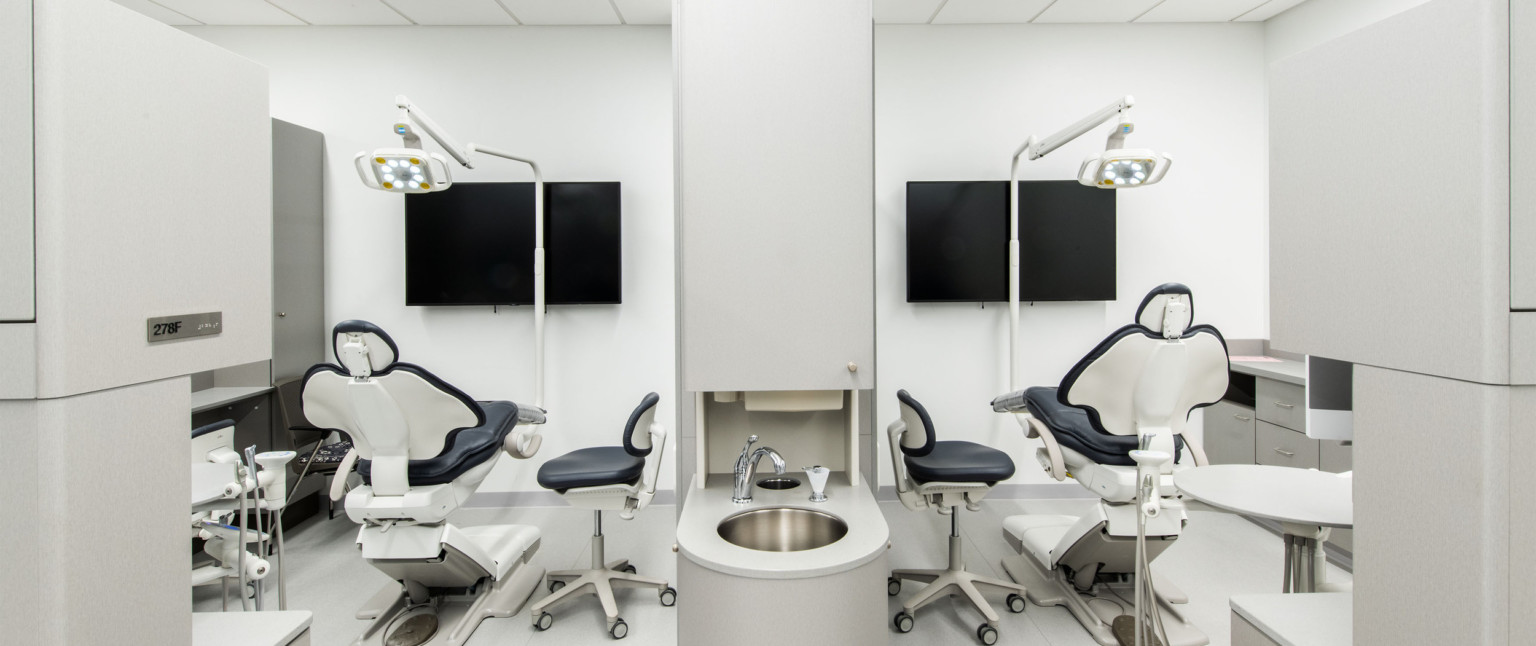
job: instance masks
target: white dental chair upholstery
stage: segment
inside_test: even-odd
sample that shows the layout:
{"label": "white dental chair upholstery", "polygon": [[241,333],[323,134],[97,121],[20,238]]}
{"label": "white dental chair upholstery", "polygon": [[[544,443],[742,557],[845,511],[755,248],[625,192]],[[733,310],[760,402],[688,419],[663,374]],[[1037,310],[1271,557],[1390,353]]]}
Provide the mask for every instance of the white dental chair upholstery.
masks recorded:
{"label": "white dental chair upholstery", "polygon": [[602,510],[619,511],[621,518],[632,519],[634,512],[647,506],[653,498],[666,439],[665,428],[654,419],[660,397],[654,392],[646,395],[629,417],[624,429],[622,446],[582,448],[548,461],[538,470],[537,481],[543,487],[556,491],[575,507],[594,509],[594,523],[590,569],[555,571],[548,574],[550,595],[534,604],[530,611],[534,627],[541,632],[552,627],[554,617],[549,611],[565,602],[588,594],[597,596],[603,608],[610,636],[621,640],[628,632],[627,624],[619,617],[613,587],[647,587],[656,589],[662,606],[674,606],[677,592],[664,580],[640,576],[627,559],[605,562]]}
{"label": "white dental chair upholstery", "polygon": [[965,570],[958,524],[960,505],[974,511],[979,509],[978,504],[997,482],[1012,477],[1015,465],[1005,452],[982,445],[964,441],[937,441],[934,425],[926,409],[904,389],[896,392],[902,416],[887,428],[899,500],[910,510],[917,511],[930,507],[950,516],[951,527],[947,570],[893,570],[888,583],[888,595],[898,595],[903,579],[924,582],[927,586],[907,600],[893,621],[898,632],[912,631],[917,610],[947,596],[962,596],[984,615],[986,621],[977,627],[977,637],[985,644],[995,644],[998,639],[998,617],[981,593],[982,589],[1008,592],[1005,605],[1014,613],[1025,610],[1024,587],[1014,583],[975,575]]}
{"label": "white dental chair upholstery", "polygon": [[[1011,577],[1029,588],[1028,599],[1040,605],[1065,605],[1101,645],[1117,644],[1111,626],[1115,616],[1131,613],[1127,604],[1136,557],[1137,515],[1137,466],[1128,453],[1138,447],[1167,452],[1176,458],[1161,470],[1161,514],[1148,520],[1146,531],[1147,559],[1152,561],[1177,539],[1188,517],[1172,480],[1173,471],[1207,463],[1200,445],[1182,436],[1191,411],[1218,402],[1226,391],[1229,368],[1225,343],[1218,330],[1208,325],[1193,325],[1192,295],[1186,286],[1171,282],[1153,289],[1142,301],[1133,324],[1120,328],[1103,340],[1068,372],[1058,388],[1036,387],[1000,396],[992,402],[997,412],[1028,412],[1029,436],[1044,440],[1036,458],[1057,481],[1070,477],[1102,499],[1083,516],[1021,514],[1004,520],[1004,537],[1020,555],[1003,561]],[[1188,599],[1153,573],[1172,646],[1192,646],[1208,643],[1207,637],[1185,621],[1172,606]]]}
{"label": "white dental chair upholstery", "polygon": [[542,411],[505,401],[478,402],[419,366],[398,361],[398,347],[383,330],[366,321],[349,320],[334,328],[334,352],[341,365],[317,364],[305,375],[302,396],[305,415],[318,427],[346,432],[355,444],[340,470],[344,473],[355,459],[363,484],[345,496],[347,517],[363,525],[356,540],[365,560],[397,582],[387,586],[360,610],[357,618],[373,620],[354,645],[464,644],[484,617],[508,617],[519,610],[541,578],[543,570],[530,562],[539,545],[540,533],[534,526],[494,525],[459,528],[445,521],[469,496],[492,469],[504,448],[518,455],[513,447],[523,438],[513,431],[519,421],[542,421]]}

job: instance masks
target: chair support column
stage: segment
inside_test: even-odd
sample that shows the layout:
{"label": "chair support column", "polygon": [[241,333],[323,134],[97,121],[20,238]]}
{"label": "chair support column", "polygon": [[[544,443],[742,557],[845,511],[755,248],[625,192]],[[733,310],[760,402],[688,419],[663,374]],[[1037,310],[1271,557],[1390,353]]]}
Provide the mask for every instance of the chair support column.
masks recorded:
{"label": "chair support column", "polygon": [[962,545],[958,526],[959,510],[960,509],[956,508],[951,511],[951,523],[952,527],[949,539],[949,564],[948,569],[952,571],[959,571],[964,570],[964,565],[961,550]]}
{"label": "chair support column", "polygon": [[594,510],[594,532],[592,544],[592,568],[596,570],[605,569],[604,538],[602,531],[601,510]]}

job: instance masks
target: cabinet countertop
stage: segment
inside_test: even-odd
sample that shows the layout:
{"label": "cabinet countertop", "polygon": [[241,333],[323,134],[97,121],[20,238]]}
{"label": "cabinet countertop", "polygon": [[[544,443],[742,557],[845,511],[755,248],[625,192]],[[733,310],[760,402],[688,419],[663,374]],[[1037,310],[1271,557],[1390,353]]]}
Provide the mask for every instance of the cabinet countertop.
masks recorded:
{"label": "cabinet countertop", "polygon": [[1236,372],[1280,381],[1297,385],[1306,385],[1306,366],[1305,362],[1286,359],[1278,359],[1273,361],[1244,361],[1234,360],[1230,361],[1231,370]]}

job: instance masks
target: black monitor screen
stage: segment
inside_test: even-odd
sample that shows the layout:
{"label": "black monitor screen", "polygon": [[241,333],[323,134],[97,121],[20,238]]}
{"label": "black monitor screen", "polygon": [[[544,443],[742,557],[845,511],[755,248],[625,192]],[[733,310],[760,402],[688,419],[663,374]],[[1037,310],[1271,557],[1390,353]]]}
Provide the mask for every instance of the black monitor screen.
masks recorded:
{"label": "black monitor screen", "polygon": [[[908,302],[1007,301],[1008,190],[1006,181],[971,182],[909,182],[907,188],[907,268]],[[1020,299],[1024,301],[1065,301],[1110,300],[1116,299],[1115,242],[1115,191],[1086,187],[1074,181],[1020,181]]]}
{"label": "black monitor screen", "polygon": [[[406,195],[406,305],[521,305],[533,302],[532,274],[534,238],[533,183],[457,183],[442,192]],[[546,301],[550,304],[617,304],[621,302],[620,184],[616,182],[551,182],[545,184]]]}

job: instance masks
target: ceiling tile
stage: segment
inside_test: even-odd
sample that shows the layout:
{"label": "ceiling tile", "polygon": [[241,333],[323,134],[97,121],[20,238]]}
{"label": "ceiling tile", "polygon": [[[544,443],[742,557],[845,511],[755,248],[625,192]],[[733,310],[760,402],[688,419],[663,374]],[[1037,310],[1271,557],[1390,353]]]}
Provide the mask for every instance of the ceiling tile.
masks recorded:
{"label": "ceiling tile", "polygon": [[301,25],[305,23],[301,20],[262,0],[157,0],[158,4],[208,25]]}
{"label": "ceiling tile", "polygon": [[1264,21],[1306,1],[1304,0],[1269,0],[1248,13],[1239,17],[1238,21]]}
{"label": "ceiling tile", "polygon": [[1136,20],[1136,22],[1222,22],[1229,21],[1252,10],[1266,0],[1166,0],[1161,4],[1156,6]]}
{"label": "ceiling tile", "polygon": [[267,0],[272,4],[285,10],[312,24],[319,25],[409,25],[410,21],[379,0]]}
{"label": "ceiling tile", "polygon": [[878,24],[927,24],[945,0],[874,0],[873,9],[874,21]]}
{"label": "ceiling tile", "polygon": [[185,26],[203,24],[198,21],[171,10],[150,0],[116,0],[117,3],[168,25]]}
{"label": "ceiling tile", "polygon": [[517,24],[511,15],[494,0],[383,0],[390,6],[417,24],[422,25],[513,25]]}
{"label": "ceiling tile", "polygon": [[615,4],[622,15],[626,24],[635,25],[656,25],[671,24],[672,4],[671,0],[615,0]]}
{"label": "ceiling tile", "polygon": [[502,0],[503,4],[525,25],[615,25],[620,24],[618,16],[608,0]]}
{"label": "ceiling tile", "polygon": [[1057,0],[1054,4],[1043,12],[1034,22],[1041,23],[1082,23],[1105,22],[1130,22],[1158,4],[1159,0]]}
{"label": "ceiling tile", "polygon": [[1027,23],[1050,5],[1052,0],[949,0],[934,18],[931,24],[1016,23]]}

